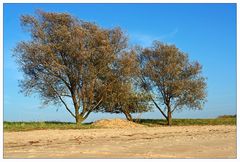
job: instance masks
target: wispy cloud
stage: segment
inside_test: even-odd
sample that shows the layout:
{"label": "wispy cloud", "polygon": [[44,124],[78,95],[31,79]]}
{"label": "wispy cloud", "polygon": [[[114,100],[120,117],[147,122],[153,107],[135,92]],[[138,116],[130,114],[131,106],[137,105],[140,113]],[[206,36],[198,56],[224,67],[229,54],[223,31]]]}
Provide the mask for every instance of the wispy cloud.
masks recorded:
{"label": "wispy cloud", "polygon": [[169,33],[162,35],[158,38],[162,39],[166,39],[173,38],[178,32],[178,28],[175,28],[174,30]]}
{"label": "wispy cloud", "polygon": [[176,35],[179,31],[178,28],[175,28],[175,29],[168,33],[164,33],[160,35],[152,35],[141,33],[130,33],[130,41],[134,44],[139,44],[145,47],[146,46],[150,46],[154,40],[165,41],[166,41],[176,36]]}

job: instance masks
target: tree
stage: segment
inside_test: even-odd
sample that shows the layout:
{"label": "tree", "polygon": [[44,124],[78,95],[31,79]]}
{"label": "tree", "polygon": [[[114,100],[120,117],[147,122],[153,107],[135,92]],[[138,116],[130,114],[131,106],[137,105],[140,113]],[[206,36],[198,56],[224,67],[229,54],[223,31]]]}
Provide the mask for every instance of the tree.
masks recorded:
{"label": "tree", "polygon": [[[205,78],[201,76],[201,71],[202,67],[197,61],[193,62],[189,62],[188,55],[182,52],[176,47],[173,45],[169,45],[161,43],[158,41],[153,42],[153,47],[149,48],[138,48],[139,67],[140,67],[139,75],[141,82],[143,88],[148,92],[152,93],[151,99],[154,104],[159,110],[163,116],[167,119],[169,125],[171,125],[172,113],[176,110],[180,110],[187,107],[191,109],[202,109],[203,106],[206,100],[206,85]],[[162,109],[162,105],[166,106],[165,107],[165,111]]]}
{"label": "tree", "polygon": [[112,89],[111,96],[110,94],[108,98],[102,105],[102,112],[115,113],[123,113],[129,121],[133,121],[133,119],[131,113],[140,113],[149,111],[150,109],[148,102],[150,101],[150,99],[148,95],[144,93],[134,91],[133,87],[132,89],[132,84],[128,84],[116,83],[114,85],[114,89]]}
{"label": "tree", "polygon": [[119,56],[114,63],[114,72],[115,76],[114,77],[116,80],[112,85],[113,88],[109,91],[108,92],[107,96],[97,111],[112,113],[123,113],[129,121],[133,120],[131,113],[138,113],[145,112],[150,110],[149,104],[148,104],[150,100],[149,95],[146,93],[142,93],[138,88],[136,80],[137,68],[137,59],[136,55],[134,51],[129,51],[129,52]]}
{"label": "tree", "polygon": [[150,108],[148,104],[149,99],[147,95],[143,93],[138,93],[133,90],[131,86],[131,84],[126,84],[124,85],[120,84],[116,85],[115,83],[114,87],[115,87],[112,92],[107,101],[102,104],[102,112],[115,113],[122,113],[126,116],[127,120],[132,121],[133,119],[131,113],[137,113],[146,112],[150,110]]}
{"label": "tree", "polygon": [[[20,67],[24,74],[24,78],[20,84],[22,91],[27,95],[35,93],[39,94],[44,104],[63,104],[68,112],[75,118],[76,123],[80,123],[87,118],[91,112],[96,111],[107,96],[107,92],[113,88],[112,85],[116,80],[113,67],[115,61],[118,56],[125,52],[127,45],[127,40],[120,28],[116,28],[107,30],[101,28],[95,24],[87,22],[77,19],[70,15],[65,13],[56,13],[37,11],[36,16],[26,15],[21,17],[22,26],[30,33],[31,37],[30,41],[25,41],[19,42],[15,49],[14,55],[19,63]],[[73,113],[68,101],[71,101],[74,109]]]}

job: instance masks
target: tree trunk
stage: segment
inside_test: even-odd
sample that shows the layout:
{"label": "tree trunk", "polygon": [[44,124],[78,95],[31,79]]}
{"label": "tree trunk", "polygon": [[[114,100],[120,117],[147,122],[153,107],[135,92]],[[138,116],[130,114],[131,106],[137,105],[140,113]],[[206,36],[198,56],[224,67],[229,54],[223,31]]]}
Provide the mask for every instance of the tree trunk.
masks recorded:
{"label": "tree trunk", "polygon": [[172,115],[171,108],[168,104],[167,106],[168,111],[167,116],[167,122],[168,126],[171,126],[172,124]]}
{"label": "tree trunk", "polygon": [[126,116],[127,120],[132,121],[133,121],[131,114],[126,112],[123,112],[125,115]]}
{"label": "tree trunk", "polygon": [[76,124],[81,124],[84,120],[84,119],[80,114],[76,114],[75,118],[76,122]]}
{"label": "tree trunk", "polygon": [[167,122],[168,120],[168,125],[171,126],[172,124],[172,116],[171,112],[168,112],[168,117]]}
{"label": "tree trunk", "polygon": [[71,91],[72,99],[75,110],[75,116],[76,124],[81,124],[84,119],[82,114],[79,114],[79,105],[77,101],[76,95],[75,95],[74,91]]}

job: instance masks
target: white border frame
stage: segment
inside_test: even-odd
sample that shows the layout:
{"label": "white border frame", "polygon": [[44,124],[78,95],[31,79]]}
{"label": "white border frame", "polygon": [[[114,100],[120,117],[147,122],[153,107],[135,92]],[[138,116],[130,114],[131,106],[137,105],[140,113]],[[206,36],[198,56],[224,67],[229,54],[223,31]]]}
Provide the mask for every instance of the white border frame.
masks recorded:
{"label": "white border frame", "polygon": [[[1,40],[0,45],[1,53],[0,51],[1,56],[0,63],[0,98],[1,112],[3,112],[3,4],[6,3],[236,3],[239,1],[237,0],[217,0],[219,1],[213,0],[206,0],[198,1],[200,0],[195,1],[187,0],[160,0],[162,1],[156,0],[116,0],[112,1],[108,0],[85,0],[81,1],[77,0],[57,0],[59,1],[53,0],[26,0],[22,1],[18,0],[4,0],[2,1],[1,2],[0,11],[1,15],[0,20],[0,27],[1,33],[0,31]],[[0,150],[1,152],[0,159],[3,160],[10,160],[8,159],[3,159],[3,113],[0,113],[1,128],[0,129],[2,133],[1,134]],[[207,160],[208,159],[155,159],[151,159],[151,161],[156,161],[160,160],[163,161],[167,161],[178,160],[183,162],[184,161],[196,160],[197,161]],[[124,160],[130,161],[136,159],[97,159],[98,162],[113,161],[120,161]],[[67,161],[71,160],[76,161],[96,161],[93,159],[58,159],[56,160],[63,161]],[[238,73],[240,70],[240,66],[238,63],[240,64],[240,56],[239,58],[237,54],[237,82],[237,84],[240,79],[240,75],[238,75]],[[237,4],[237,24],[238,24],[240,24],[240,17],[239,4]],[[238,139],[237,140],[237,155],[240,155],[240,148],[239,150],[240,143]],[[208,160],[215,161],[224,161],[224,162],[228,159],[209,159]],[[34,160],[39,161],[43,159],[19,159],[20,160],[28,161],[29,160]],[[137,159],[137,161],[143,161],[148,160],[150,159]],[[240,125],[240,122],[237,117],[237,126]],[[239,38],[239,33],[238,31],[235,39]],[[237,101],[240,101],[240,97],[238,94],[237,97]],[[237,46],[238,47],[240,47],[240,43],[236,40],[237,42]],[[240,89],[238,85],[237,88],[237,93],[238,93]],[[238,127],[237,130],[237,138],[239,135]],[[238,159],[229,159],[230,161],[239,159],[239,157],[236,158]],[[237,109],[237,114],[238,117],[240,114],[238,110]],[[49,161],[54,159],[45,159],[44,160]],[[240,27],[237,25],[237,32]],[[14,161],[18,159],[10,159],[12,160],[9,161]],[[237,48],[237,53],[238,53],[239,49]],[[239,107],[237,102],[237,108]]]}

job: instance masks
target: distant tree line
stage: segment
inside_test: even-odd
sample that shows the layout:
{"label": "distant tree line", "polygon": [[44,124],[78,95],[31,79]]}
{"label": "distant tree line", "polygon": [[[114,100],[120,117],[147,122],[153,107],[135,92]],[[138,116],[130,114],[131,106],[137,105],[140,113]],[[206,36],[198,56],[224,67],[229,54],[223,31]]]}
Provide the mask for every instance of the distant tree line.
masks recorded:
{"label": "distant tree line", "polygon": [[147,112],[156,107],[171,126],[172,112],[185,108],[194,109],[202,109],[206,99],[206,82],[201,73],[202,66],[196,61],[190,62],[187,54],[181,51],[174,45],[170,45],[156,41],[153,42],[152,47],[145,48],[138,46],[133,48],[129,48],[127,37],[120,28],[106,29],[99,26],[93,23],[80,20],[66,13],[55,13],[51,12],[37,11],[35,15],[23,15],[21,18],[21,24],[24,28],[31,36],[31,40],[19,42],[14,50],[14,56],[24,74],[24,78],[20,83],[21,91],[27,95],[35,93],[39,94],[44,104],[53,104],[57,105],[62,104],[65,108],[75,119],[76,123],[80,123],[86,119],[91,112],[123,113],[128,120],[132,120],[131,113],[136,113]]}

